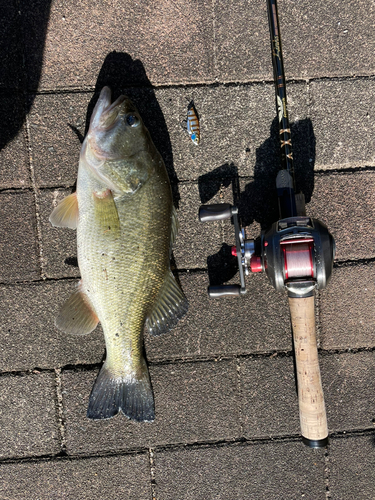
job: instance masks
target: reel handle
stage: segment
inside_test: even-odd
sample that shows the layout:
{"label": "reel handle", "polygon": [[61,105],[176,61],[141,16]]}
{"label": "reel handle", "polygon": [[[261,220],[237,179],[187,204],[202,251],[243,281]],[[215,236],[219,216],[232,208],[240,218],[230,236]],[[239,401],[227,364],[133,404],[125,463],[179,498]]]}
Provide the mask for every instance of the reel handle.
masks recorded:
{"label": "reel handle", "polygon": [[245,293],[246,293],[246,289],[242,289],[240,285],[233,284],[235,285],[225,285],[209,286],[208,289],[208,294],[210,298],[216,298],[224,296],[239,296]]}
{"label": "reel handle", "polygon": [[200,222],[205,222],[222,220],[229,219],[232,215],[232,205],[225,203],[223,204],[202,205],[199,210],[199,218]]}
{"label": "reel handle", "polygon": [[315,327],[315,318],[314,295],[306,297],[288,297],[289,302],[293,333],[298,390],[298,392],[301,432],[304,443],[313,448],[318,448],[325,447],[328,443],[328,430],[326,412],[319,365]]}

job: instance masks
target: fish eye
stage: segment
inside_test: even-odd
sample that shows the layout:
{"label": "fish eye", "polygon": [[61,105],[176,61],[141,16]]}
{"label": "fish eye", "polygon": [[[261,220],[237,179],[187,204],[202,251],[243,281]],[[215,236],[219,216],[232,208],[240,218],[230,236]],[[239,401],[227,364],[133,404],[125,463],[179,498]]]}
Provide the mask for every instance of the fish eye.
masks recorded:
{"label": "fish eye", "polygon": [[133,127],[134,127],[138,126],[139,122],[139,120],[137,116],[132,114],[130,114],[126,116],[126,120],[127,124]]}

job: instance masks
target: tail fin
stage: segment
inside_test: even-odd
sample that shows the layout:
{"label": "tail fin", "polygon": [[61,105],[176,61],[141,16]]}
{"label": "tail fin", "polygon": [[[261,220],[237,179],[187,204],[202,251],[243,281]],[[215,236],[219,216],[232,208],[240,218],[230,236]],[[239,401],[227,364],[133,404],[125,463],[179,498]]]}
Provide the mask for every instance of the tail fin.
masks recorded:
{"label": "tail fin", "polygon": [[148,370],[145,363],[141,378],[133,376],[120,376],[111,372],[109,368],[104,364],[96,380],[91,393],[87,413],[87,417],[95,420],[112,418],[121,410],[125,416],[132,420],[140,422],[151,422],[155,420],[154,401]]}

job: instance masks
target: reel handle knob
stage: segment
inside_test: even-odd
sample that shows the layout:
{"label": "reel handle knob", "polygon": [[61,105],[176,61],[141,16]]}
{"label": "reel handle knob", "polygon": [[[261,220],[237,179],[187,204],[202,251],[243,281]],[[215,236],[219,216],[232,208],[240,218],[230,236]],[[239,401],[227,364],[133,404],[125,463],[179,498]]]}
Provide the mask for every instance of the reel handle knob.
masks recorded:
{"label": "reel handle knob", "polygon": [[232,215],[232,205],[225,203],[223,204],[202,205],[199,210],[199,218],[200,222],[216,221],[221,220],[229,219]]}
{"label": "reel handle knob", "polygon": [[208,294],[210,298],[216,298],[224,296],[238,296],[238,297],[246,293],[246,289],[242,289],[240,285],[218,285],[216,286],[209,286],[208,289]]}

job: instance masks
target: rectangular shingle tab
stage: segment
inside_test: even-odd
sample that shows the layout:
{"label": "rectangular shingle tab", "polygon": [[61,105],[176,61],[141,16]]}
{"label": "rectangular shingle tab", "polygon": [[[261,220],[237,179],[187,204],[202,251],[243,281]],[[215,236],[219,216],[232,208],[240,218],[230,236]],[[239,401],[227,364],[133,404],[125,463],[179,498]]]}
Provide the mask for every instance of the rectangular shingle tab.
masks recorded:
{"label": "rectangular shingle tab", "polygon": [[373,221],[375,217],[374,191],[375,187],[375,173],[371,171],[316,176],[314,180],[314,189],[311,202],[305,206],[308,215],[317,218],[326,224],[336,241],[336,260],[344,260],[372,259],[375,255],[375,246],[374,239],[369,236],[373,233]]}
{"label": "rectangular shingle tab", "polygon": [[[184,184],[179,186],[179,191],[181,198],[177,215],[179,227],[179,231],[175,242],[172,249],[176,265],[179,269],[207,268],[207,257],[221,240],[221,226],[220,222],[215,222],[208,225],[200,222],[198,218],[198,212],[200,205],[199,186],[195,183]],[[218,195],[215,200],[219,201]]]}
{"label": "rectangular shingle tab", "polygon": [[[105,3],[93,9],[90,2],[84,1],[77,4],[70,0],[65,5],[52,3],[47,27],[43,15],[40,24],[46,29],[45,44],[39,87],[43,89],[74,88],[85,86],[94,86],[103,64],[107,71],[120,72],[128,84],[138,82],[140,78],[149,79],[153,84],[190,83],[213,81],[213,27],[212,6],[202,0],[190,4],[177,0],[155,4],[144,1],[130,1],[126,6],[116,1],[111,6],[111,13],[109,17]],[[39,51],[42,41],[39,37],[35,42],[32,29],[30,34],[26,33],[26,65],[29,74],[34,75],[32,66],[36,57],[33,52]],[[25,15],[32,18],[34,30],[37,18],[31,11],[31,7],[24,6]]]}
{"label": "rectangular shingle tab", "polygon": [[345,498],[345,500],[372,499],[374,495],[374,464],[373,460],[374,444],[374,434],[368,434],[356,436],[344,437],[331,440],[329,452],[329,486],[330,498],[333,500],[340,500]]}
{"label": "rectangular shingle tab", "polygon": [[37,237],[35,207],[34,195],[28,191],[26,192],[2,192],[0,195],[0,242],[3,259],[0,274],[0,281],[5,282],[38,279],[40,275],[39,250],[37,243]]}
{"label": "rectangular shingle tab", "polygon": [[93,458],[82,460],[58,460],[18,463],[1,464],[0,469],[0,476],[2,495],[13,500],[55,500],[63,498],[67,500],[86,500],[110,498],[114,500],[148,500],[152,499],[147,453],[133,455],[126,455],[113,457]]}
{"label": "rectangular shingle tab", "polygon": [[241,416],[244,436],[248,439],[296,434],[300,434],[298,402],[293,362],[293,357],[267,358],[242,360],[240,366],[241,380]]}
{"label": "rectangular shingle tab", "polygon": [[0,161],[1,165],[0,174],[0,189],[21,188],[26,188],[30,187],[30,173],[28,163],[28,153],[26,141],[26,133],[24,124],[25,116],[25,103],[22,95],[12,95],[11,92],[0,95],[0,111],[2,118],[0,125]]}
{"label": "rectangular shingle tab", "polygon": [[87,110],[92,94],[88,93],[75,93],[71,94],[45,94],[29,97],[29,99],[34,98],[28,119],[30,135],[30,144],[33,160],[33,166],[35,174],[35,181],[38,187],[52,187],[73,186],[76,180],[79,160],[79,153],[81,146],[80,141],[85,131]]}
{"label": "rectangular shingle tab", "polygon": [[[373,75],[375,67],[373,54],[375,49],[374,40],[371,36],[374,7],[363,1],[357,1],[354,9],[351,3],[343,5],[333,0],[318,4],[312,0],[300,4],[290,0],[278,5],[281,37],[286,75],[290,79]],[[217,78],[221,81],[235,81],[264,80],[272,78],[272,68],[266,2],[227,1],[221,0],[215,3],[215,16],[216,64]]]}
{"label": "rectangular shingle tab", "polygon": [[373,97],[375,90],[375,81],[371,79],[320,81],[314,81],[309,85],[310,93],[310,114],[313,125],[316,142],[316,167],[323,169],[366,167],[375,163],[375,154],[373,146],[373,140],[375,128],[373,105]]}
{"label": "rectangular shingle tab", "polygon": [[324,458],[324,451],[308,449],[299,442],[273,442],[248,445],[218,446],[207,448],[158,451],[155,458],[156,470],[155,475],[157,496],[166,500],[181,498],[188,500],[199,500],[203,498],[211,498],[241,500],[245,498],[264,498],[277,500],[281,498],[314,500],[325,497]]}
{"label": "rectangular shingle tab", "polygon": [[320,358],[321,373],[326,406],[329,432],[336,431],[374,429],[373,379],[375,370],[375,352],[366,352],[332,354]]}
{"label": "rectangular shingle tab", "polygon": [[[320,316],[321,338],[321,348],[328,349],[369,348],[375,346],[375,310],[374,306],[375,288],[375,269],[373,263],[358,263],[349,267],[334,268],[331,280],[326,290],[322,291],[320,295]],[[340,295],[340,301],[336,300]]]}
{"label": "rectangular shingle tab", "polygon": [[343,4],[334,0],[328,0],[318,4],[313,0],[309,0],[300,4],[290,0],[279,4],[280,29],[285,60],[285,71],[289,78],[309,78],[374,75],[375,61],[373,55],[375,47],[374,40],[370,33],[374,14],[374,6],[367,3],[363,0],[357,0],[355,4],[349,3]]}
{"label": "rectangular shingle tab", "polygon": [[50,454],[57,454],[60,450],[60,434],[57,423],[57,409],[55,391],[55,379],[53,373],[36,373],[28,375],[1,375],[0,380],[0,419],[1,423],[0,430],[0,459],[8,458],[31,457]]}
{"label": "rectangular shingle tab", "polygon": [[67,196],[71,194],[72,190],[60,189],[50,190],[44,189],[39,191],[39,209],[41,225],[41,236],[43,252],[43,270],[48,278],[76,277],[80,277],[77,258],[77,231],[67,228],[54,227],[49,220],[49,218],[54,208]]}
{"label": "rectangular shingle tab", "polygon": [[270,49],[270,39],[268,30],[267,11],[266,3],[239,1],[229,1],[220,0],[214,3],[215,21],[215,51],[216,73],[218,81],[243,81],[272,79],[272,63]]}

